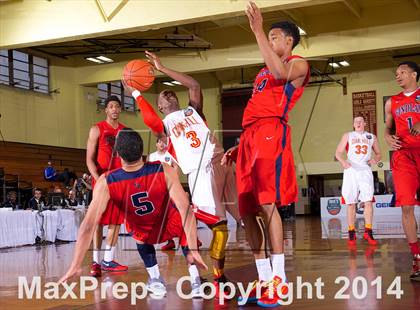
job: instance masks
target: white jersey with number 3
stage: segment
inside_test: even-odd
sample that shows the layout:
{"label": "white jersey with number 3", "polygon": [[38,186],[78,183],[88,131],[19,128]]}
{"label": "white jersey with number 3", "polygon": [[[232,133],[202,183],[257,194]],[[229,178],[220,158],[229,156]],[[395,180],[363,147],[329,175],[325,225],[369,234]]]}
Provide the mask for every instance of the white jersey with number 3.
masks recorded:
{"label": "white jersey with number 3", "polygon": [[354,131],[348,133],[348,140],[347,161],[351,164],[353,168],[370,168],[367,162],[371,159],[372,149],[375,137],[373,134],[367,132],[359,133]]}
{"label": "white jersey with number 3", "polygon": [[173,154],[184,174],[188,174],[197,169],[206,167],[211,160],[218,154],[223,154],[223,149],[212,134],[204,120],[193,107],[189,106],[186,108],[168,114],[163,120],[166,132],[175,150],[175,154]]}

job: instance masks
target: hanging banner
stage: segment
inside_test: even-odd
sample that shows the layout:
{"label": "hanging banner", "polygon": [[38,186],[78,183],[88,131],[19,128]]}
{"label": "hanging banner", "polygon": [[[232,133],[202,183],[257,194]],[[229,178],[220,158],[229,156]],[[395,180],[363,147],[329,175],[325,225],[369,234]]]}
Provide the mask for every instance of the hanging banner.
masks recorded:
{"label": "hanging banner", "polygon": [[353,118],[359,116],[363,116],[365,120],[366,124],[365,130],[377,136],[377,132],[376,103],[376,91],[365,91],[363,92],[358,92],[352,93],[353,109]]}

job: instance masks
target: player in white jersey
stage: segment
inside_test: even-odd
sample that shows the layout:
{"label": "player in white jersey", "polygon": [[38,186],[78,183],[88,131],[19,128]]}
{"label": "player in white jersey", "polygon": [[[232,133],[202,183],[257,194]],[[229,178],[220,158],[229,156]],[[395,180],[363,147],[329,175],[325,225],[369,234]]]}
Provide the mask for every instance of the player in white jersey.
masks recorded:
{"label": "player in white jersey", "polygon": [[167,141],[166,137],[159,137],[161,138],[157,138],[156,147],[156,151],[148,155],[147,161],[151,162],[154,161],[159,161],[163,163],[165,163],[175,168],[177,168],[177,164],[175,160],[171,154],[167,151]]}
{"label": "player in white jersey", "polygon": [[[342,202],[347,205],[347,214],[349,229],[349,236],[348,243],[352,246],[356,245],[355,219],[356,215],[356,204],[360,201],[364,203],[365,232],[363,237],[369,244],[374,245],[378,242],[373,238],[372,229],[373,211],[372,202],[374,199],[374,187],[373,176],[371,166],[376,165],[382,157],[377,139],[372,133],[365,132],[365,123],[364,118],[359,116],[354,118],[353,126],[355,130],[344,134],[336,150],[335,156],[344,168],[342,190]],[[347,149],[347,160],[343,158],[343,154]],[[374,156],[371,155],[373,150]]]}
{"label": "player in white jersey", "polygon": [[[221,283],[227,281],[224,274],[225,249],[228,237],[226,214],[226,208],[239,223],[240,218],[237,206],[237,198],[234,171],[232,167],[222,166],[221,161],[224,151],[207,126],[203,110],[203,99],[200,84],[190,76],[163,66],[155,54],[146,51],[146,55],[157,70],[165,74],[188,88],[189,96],[189,104],[187,108],[181,110],[178,98],[172,90],[164,90],[159,94],[157,102],[158,110],[165,115],[163,121],[158,118],[148,103],[141,95],[139,91],[125,85],[126,90],[131,92],[142,112],[142,116],[145,123],[158,137],[163,135],[169,138],[169,152],[176,160],[183,173],[188,174],[188,181],[197,219],[203,221],[213,231],[213,236],[209,250],[213,263],[214,283],[217,287]],[[220,289],[216,290],[216,298]]]}

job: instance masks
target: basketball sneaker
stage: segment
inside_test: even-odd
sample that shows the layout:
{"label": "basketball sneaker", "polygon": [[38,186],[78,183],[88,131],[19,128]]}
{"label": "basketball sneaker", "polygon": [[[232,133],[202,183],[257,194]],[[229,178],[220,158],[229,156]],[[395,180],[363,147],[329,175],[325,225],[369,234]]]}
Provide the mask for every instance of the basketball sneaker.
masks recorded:
{"label": "basketball sneaker", "polygon": [[93,262],[91,266],[90,275],[94,277],[101,277],[102,273],[101,272],[101,265],[95,262]]}
{"label": "basketball sneaker", "polygon": [[172,240],[168,240],[168,243],[166,245],[162,246],[161,250],[164,251],[174,250],[176,248],[174,240],[170,239]]}
{"label": "basketball sneaker", "polygon": [[149,279],[147,284],[146,287],[146,288],[150,294],[157,298],[161,298],[165,296],[167,291],[166,292],[166,288],[165,284],[161,278],[155,278],[153,279]]}
{"label": "basketball sneaker", "polygon": [[[267,287],[263,294],[262,293],[261,298],[258,299],[257,304],[258,305],[262,307],[276,307],[280,305],[281,298],[280,297],[277,293],[277,288],[282,285],[283,285],[283,282],[281,278],[277,276],[275,276],[268,284],[267,282]],[[282,286],[281,291],[284,296],[288,293],[288,287],[286,286]]]}
{"label": "basketball sneaker", "polygon": [[368,241],[369,245],[377,245],[377,241],[374,239],[372,229],[365,229],[365,231],[363,237],[364,240]]}
{"label": "basketball sneaker", "polygon": [[355,246],[356,244],[356,239],[357,241],[356,234],[355,230],[349,230],[348,233],[349,236],[348,241],[347,240],[349,246]]}
{"label": "basketball sneaker", "polygon": [[227,298],[227,294],[228,296],[231,292],[230,288],[228,287],[224,287],[224,291],[222,292],[220,292],[220,284],[230,282],[226,277],[224,274],[219,277],[214,279],[214,281],[213,283],[216,290],[216,292],[215,299],[219,299],[221,293],[222,294],[223,294],[222,298],[228,300],[233,298]]}
{"label": "basketball sneaker", "polygon": [[107,262],[103,260],[102,259],[101,266],[102,270],[112,272],[116,272],[127,271],[128,269],[128,267],[124,265],[122,265],[114,261]]}
{"label": "basketball sneaker", "polygon": [[420,254],[417,254],[413,256],[412,267],[412,272],[410,276],[410,280],[416,281],[420,281]]}
{"label": "basketball sneaker", "polygon": [[257,296],[258,291],[258,287],[259,285],[261,291],[260,294],[261,297],[267,288],[267,282],[256,280],[252,283],[252,288],[248,296],[239,296],[238,299],[238,304],[243,305],[250,303],[256,303],[258,300],[258,294]]}

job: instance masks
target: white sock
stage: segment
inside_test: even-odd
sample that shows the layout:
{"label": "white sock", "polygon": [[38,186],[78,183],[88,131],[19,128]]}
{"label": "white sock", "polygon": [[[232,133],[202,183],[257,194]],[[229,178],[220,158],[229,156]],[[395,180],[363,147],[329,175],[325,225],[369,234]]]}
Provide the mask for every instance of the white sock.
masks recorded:
{"label": "white sock", "polygon": [[150,278],[153,279],[159,279],[160,277],[160,273],[158,264],[155,265],[151,267],[147,268],[146,269],[148,273]]}
{"label": "white sock", "polygon": [[255,259],[258,275],[260,281],[270,281],[272,277],[272,270],[269,257],[264,259]]}
{"label": "white sock", "polygon": [[286,278],[284,267],[285,265],[285,261],[284,254],[272,254],[271,256],[272,260],[273,274],[272,272],[273,277],[275,276],[279,276],[282,280],[284,283],[287,279]]}
{"label": "white sock", "polygon": [[114,246],[106,245],[104,255],[104,261],[109,262],[113,261],[114,257],[115,249],[116,247]]}
{"label": "white sock", "polygon": [[191,282],[194,283],[198,280],[199,282],[200,280],[199,273],[198,269],[196,265],[190,265],[188,269],[191,279]]}
{"label": "white sock", "polygon": [[97,263],[97,264],[101,264],[99,263],[101,262],[99,257],[100,256],[99,254],[100,250],[94,249],[93,252],[93,261]]}

